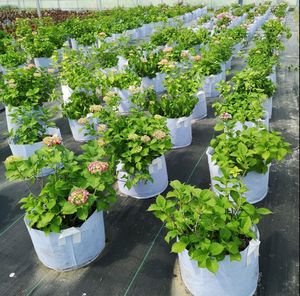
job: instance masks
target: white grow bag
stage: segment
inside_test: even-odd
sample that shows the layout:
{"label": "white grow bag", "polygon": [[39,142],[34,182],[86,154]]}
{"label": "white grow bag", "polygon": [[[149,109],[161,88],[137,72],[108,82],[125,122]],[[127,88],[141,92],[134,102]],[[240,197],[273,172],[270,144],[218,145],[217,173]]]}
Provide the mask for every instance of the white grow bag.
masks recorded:
{"label": "white grow bag", "polygon": [[112,88],[112,91],[118,94],[118,95],[121,99],[121,100],[118,107],[118,112],[122,114],[127,114],[131,111],[129,110],[135,106],[131,101],[130,98],[132,95],[132,93],[128,90],[126,89]]}
{"label": "white grow bag", "polygon": [[192,120],[197,120],[205,118],[207,115],[207,104],[205,94],[205,92],[201,90],[195,95],[197,96],[199,101],[198,102],[195,106],[192,115]]}
{"label": "white grow bag", "polygon": [[34,64],[35,64],[37,68],[51,68],[52,66],[52,60],[51,58],[47,58],[42,57],[38,58],[34,58]]}
{"label": "white grow bag", "polygon": [[148,181],[140,181],[129,190],[125,185],[127,179],[123,179],[129,175],[124,171],[122,169],[122,164],[118,164],[117,169],[118,174],[117,181],[120,192],[129,196],[139,199],[145,199],[150,198],[159,194],[163,192],[167,188],[168,184],[168,177],[166,164],[165,157],[161,155],[161,157],[154,159],[149,166],[149,171],[152,178],[154,182]]}
{"label": "white grow bag", "polygon": [[[20,157],[24,159],[27,159],[34,154],[37,150],[41,149],[44,145],[42,141],[37,143],[31,144],[24,144],[26,145],[18,144],[14,144],[12,140],[9,144],[11,151],[14,156],[16,156]],[[58,135],[61,139],[61,136],[60,129],[56,128],[47,128],[46,130],[46,134],[49,135]],[[41,171],[40,175],[38,177],[46,176],[52,173],[54,169],[48,168],[43,168]]]}
{"label": "white grow bag", "polygon": [[[95,138],[91,135],[88,135],[88,131],[84,128],[84,126],[79,124],[77,120],[68,119],[69,124],[74,140],[80,142],[86,142]],[[92,123],[93,121],[89,122]]]}
{"label": "white grow bag", "polygon": [[190,145],[192,141],[192,129],[191,124],[192,116],[188,116],[190,117],[172,118],[168,118],[167,121],[167,126],[170,132],[171,140],[173,147],[172,146],[173,149],[185,147]]}
{"label": "white grow bag", "polygon": [[61,85],[62,92],[63,96],[63,100],[66,104],[67,103],[70,101],[69,99],[72,94],[74,91],[67,85]]}
{"label": "white grow bag", "polygon": [[[242,124],[240,121],[238,121],[233,128],[233,131],[238,131],[236,130],[242,131],[243,129],[243,125],[244,125],[249,128],[257,126],[257,123],[253,122],[251,122],[247,121]],[[263,124],[264,124],[268,131],[269,129],[269,116],[266,112],[264,117],[260,120],[258,121]]]}
{"label": "white grow bag", "polygon": [[224,72],[220,72],[219,74],[213,75],[206,77],[205,82],[203,88],[205,92],[205,96],[208,98],[215,97],[219,96],[219,91],[216,90],[216,84],[223,80],[224,80]]}
{"label": "white grow bag", "polygon": [[230,261],[230,255],[225,256],[224,260],[218,262],[219,268],[216,275],[205,268],[199,268],[197,262],[191,259],[186,249],[182,253],[178,253],[181,276],[184,283],[188,290],[195,296],[252,296],[255,292],[258,284],[259,268],[259,247],[260,243],[258,230],[256,231],[257,239],[255,240],[251,240],[247,248],[241,252],[241,261]]}
{"label": "white grow bag", "polygon": [[59,233],[55,233],[51,232],[47,237],[44,232],[39,230],[30,228],[28,221],[24,219],[26,226],[31,238],[34,248],[39,259],[46,267],[60,271],[76,269],[86,265],[95,260],[105,247],[105,232],[104,228],[103,212],[95,212],[79,227],[73,227],[63,230]]}
{"label": "white grow bag", "polygon": [[146,88],[153,87],[155,91],[155,92],[159,93],[164,91],[165,89],[163,83],[165,79],[166,75],[165,73],[156,73],[156,77],[153,78],[145,77],[142,78],[142,87]]}
{"label": "white grow bag", "polygon": [[[256,203],[264,199],[268,192],[269,173],[270,169],[270,165],[269,163],[267,172],[265,174],[254,172],[250,172],[245,176],[241,178],[241,179],[249,191],[245,192],[245,196],[248,202],[252,204]],[[218,194],[219,192],[215,188],[216,184],[220,185],[220,183],[212,178],[217,177],[222,177],[223,175],[218,165],[211,159],[213,154],[213,150],[210,146],[206,152],[208,160],[210,174],[211,182],[211,189]]]}
{"label": "white grow bag", "polygon": [[10,114],[18,107],[9,107],[5,106],[5,111],[7,126],[8,131],[14,130],[15,132],[19,127],[20,126],[16,123],[13,123],[12,120],[12,118]]}
{"label": "white grow bag", "polygon": [[272,108],[273,102],[272,104],[273,98],[272,97],[268,98],[263,104],[263,106],[264,110],[268,113],[270,120],[272,116]]}

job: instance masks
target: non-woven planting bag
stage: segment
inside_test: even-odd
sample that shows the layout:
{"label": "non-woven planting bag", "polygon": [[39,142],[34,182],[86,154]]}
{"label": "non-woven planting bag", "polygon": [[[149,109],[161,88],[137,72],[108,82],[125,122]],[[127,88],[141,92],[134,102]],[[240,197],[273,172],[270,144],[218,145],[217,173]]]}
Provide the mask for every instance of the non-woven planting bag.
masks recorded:
{"label": "non-woven planting bag", "polygon": [[72,94],[74,91],[67,85],[61,85],[62,92],[63,96],[63,100],[66,104],[67,103],[70,101],[69,99]]}
{"label": "non-woven planting bag", "polygon": [[192,120],[197,120],[202,119],[207,116],[207,104],[205,94],[206,93],[202,90],[195,95],[197,96],[199,101],[198,102],[195,106],[192,115]]}
{"label": "non-woven planting bag", "polygon": [[192,141],[192,129],[191,124],[192,116],[188,116],[190,117],[172,118],[168,118],[167,121],[167,126],[170,132],[171,140],[173,147],[172,146],[173,149],[185,147],[190,145]]}
{"label": "non-woven planting bag", "polygon": [[88,136],[88,132],[84,127],[84,126],[78,123],[78,120],[76,120],[68,119],[69,124],[74,140],[80,142],[86,142],[94,138],[93,136],[89,135]]}
{"label": "non-woven planting bag", "polygon": [[16,131],[19,127],[20,126],[16,123],[13,123],[12,120],[12,118],[10,114],[18,107],[14,107],[8,108],[10,107],[5,106],[5,111],[7,126],[8,131],[12,130]]}
{"label": "non-woven planting bag", "polygon": [[220,95],[219,91],[216,90],[217,84],[218,83],[223,80],[224,80],[224,73],[223,71],[218,74],[206,77],[203,89],[205,92],[206,99],[207,98],[216,97]]}
{"label": "non-woven planting bag", "polygon": [[187,289],[191,292],[193,296],[252,296],[255,292],[258,284],[259,268],[259,247],[260,243],[258,231],[256,232],[257,239],[252,239],[246,249],[241,252],[241,261],[230,261],[230,255],[225,256],[224,260],[218,262],[219,268],[215,274],[204,268],[199,268],[197,262],[191,259],[186,249],[182,253],[178,253],[180,270],[182,279]]}
{"label": "non-woven planting bag", "polygon": [[266,112],[268,113],[270,120],[272,116],[272,110],[273,102],[272,104],[273,98],[272,97],[268,98],[263,104],[263,107]]}
{"label": "non-woven planting bag", "polygon": [[46,267],[60,271],[65,271],[79,268],[86,265],[95,260],[105,247],[105,232],[104,228],[103,211],[99,212],[95,212],[79,227],[73,227],[63,230],[59,233],[55,233],[51,232],[47,237],[44,232],[39,230],[30,228],[26,219],[24,219],[26,226],[31,238],[34,248],[39,259]]}
{"label": "non-woven planting bag", "polygon": [[[260,121],[260,123],[264,124],[264,125],[268,131],[269,129],[269,116],[266,112],[266,114]],[[238,121],[235,125],[233,129],[234,131],[241,130],[239,131],[243,130],[243,125],[242,123]],[[253,122],[246,121],[245,123],[244,121],[244,125],[249,128],[257,126],[257,123]]]}
{"label": "non-woven planting bag", "polygon": [[128,90],[126,89],[112,88],[112,91],[116,92],[121,99],[118,108],[119,113],[124,114],[125,114],[129,113],[131,108],[135,106],[134,105],[131,101],[130,98],[132,95],[132,93]]}
{"label": "non-woven planting bag", "polygon": [[[12,140],[9,144],[11,151],[14,156],[17,156],[26,159],[30,157],[32,155],[39,149],[43,146],[44,146],[43,141],[31,144],[15,144]],[[60,129],[56,128],[47,128],[45,134],[50,135],[56,135],[60,137],[61,137]]]}
{"label": "non-woven planting bag", "polygon": [[42,57],[38,58],[34,58],[34,64],[35,64],[37,68],[51,68],[52,66],[52,60],[51,58],[47,58]]}
{"label": "non-woven planting bag", "polygon": [[[44,145],[42,141],[40,142],[35,143],[31,144],[23,144],[25,145],[19,144],[15,144],[12,140],[9,144],[11,151],[14,156],[16,156],[20,157],[24,159],[27,159],[34,154],[37,150],[41,149]],[[47,128],[46,130],[46,134],[49,135],[56,135],[60,137],[61,139],[61,134],[60,129],[56,128]],[[54,170],[50,168],[43,168],[38,176],[39,177],[47,176],[48,175],[54,172]]]}
{"label": "non-woven planting bag", "polygon": [[139,199],[143,199],[150,198],[159,194],[163,192],[167,188],[168,184],[168,177],[166,164],[165,157],[161,155],[161,157],[154,159],[149,166],[149,172],[154,182],[148,181],[140,181],[135,185],[132,188],[128,189],[125,185],[127,179],[128,175],[125,171],[122,170],[122,164],[118,164],[117,169],[118,174],[117,181],[120,192],[129,196]]}
{"label": "non-woven planting bag", "polygon": [[[248,172],[245,176],[241,178],[248,190],[245,194],[247,201],[252,204],[256,203],[264,199],[268,192],[268,185],[269,179],[270,165],[269,163],[267,172],[265,174],[261,173],[253,172]],[[219,182],[213,179],[215,177],[222,177],[223,175],[219,167],[214,160],[212,161],[213,150],[210,146],[206,152],[208,160],[210,174],[211,182],[211,189],[218,194],[219,193],[215,186],[217,184],[221,186]]]}

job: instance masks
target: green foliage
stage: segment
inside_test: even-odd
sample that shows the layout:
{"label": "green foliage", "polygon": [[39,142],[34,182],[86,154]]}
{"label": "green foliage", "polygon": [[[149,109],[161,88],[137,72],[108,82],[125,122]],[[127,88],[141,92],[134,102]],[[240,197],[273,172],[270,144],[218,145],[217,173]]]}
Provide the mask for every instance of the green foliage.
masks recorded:
{"label": "green foliage", "polygon": [[81,118],[86,117],[87,114],[91,113],[89,108],[93,105],[98,105],[100,104],[100,100],[99,96],[90,93],[86,91],[75,90],[72,94],[69,99],[69,102],[65,103],[62,104],[62,112],[64,117],[74,120],[77,120]]}
{"label": "green foliage", "polygon": [[249,68],[247,68],[242,71],[237,73],[232,79],[232,81],[234,85],[233,87],[233,91],[240,93],[244,93],[248,94],[253,92],[262,94],[262,96],[272,97],[276,89],[276,87],[272,81],[266,77],[266,72],[258,70],[253,70]]}
{"label": "green foliage", "polygon": [[155,77],[157,72],[159,72],[159,62],[162,58],[163,56],[162,52],[158,52],[146,51],[146,52],[141,48],[134,48],[136,49],[130,51],[128,57],[128,62],[130,69],[136,73],[139,77],[146,77],[153,78]]}
{"label": "green foliage", "polygon": [[0,79],[0,102],[7,106],[17,107],[22,106],[29,106],[34,107],[48,101],[53,98],[56,81],[56,78],[51,74],[44,70],[39,69],[34,66],[33,67],[19,68],[9,71]]}
{"label": "green foliage", "polygon": [[[218,269],[218,262],[224,260],[225,256],[230,256],[231,260],[239,261],[241,258],[240,252],[247,248],[249,241],[256,238],[254,227],[258,223],[263,215],[271,213],[269,210],[263,208],[257,209],[252,205],[247,202],[243,195],[246,190],[245,186],[237,179],[220,178],[220,183],[223,184],[220,197],[208,189],[203,190],[189,185],[183,184],[176,180],[170,183],[173,190],[167,193],[165,198],[160,195],[156,198],[156,202],[150,206],[148,210],[153,212],[156,217],[165,223],[165,226],[168,232],[165,238],[167,243],[176,238],[176,242],[172,243],[172,252],[176,253],[180,253],[186,249],[191,259],[196,260],[200,268],[206,268],[213,273],[216,273]],[[230,195],[234,200],[229,200]]]}
{"label": "green foliage", "polygon": [[[43,168],[50,168],[54,170],[53,174],[47,176],[45,183],[41,183],[41,190],[39,194],[30,193],[27,197],[21,199],[20,202],[26,213],[25,218],[29,220],[30,227],[44,231],[47,234],[51,232],[59,232],[63,229],[80,226],[95,210],[104,210],[108,208],[110,204],[116,200],[115,192],[112,186],[115,182],[114,173],[114,164],[110,162],[106,171],[92,174],[88,169],[88,165],[92,162],[101,160],[105,154],[103,149],[99,147],[96,141],[92,141],[82,147],[83,151],[83,155],[77,156],[71,151],[60,145],[49,147],[45,146],[26,160],[14,159],[8,159],[5,161],[6,173],[7,178],[12,181],[17,180],[25,180],[30,179],[34,182],[37,176]],[[79,188],[89,191],[88,199],[84,204],[76,205],[68,201],[68,197],[72,192]]]}
{"label": "green foliage", "polygon": [[109,86],[111,87],[115,87],[121,89],[127,89],[131,86],[139,86],[141,83],[141,79],[136,73],[128,69],[123,71],[117,72],[112,72],[108,74],[107,81]]}
{"label": "green foliage", "polygon": [[281,160],[285,157],[287,153],[290,153],[290,144],[286,142],[280,137],[280,133],[276,132],[269,132],[265,129],[257,128],[253,127],[234,132],[230,131],[224,132],[213,139],[210,144],[214,151],[212,156],[212,160],[216,161],[218,165],[221,169],[228,169],[231,174],[236,177],[238,175],[245,175],[249,172],[253,171],[259,173],[266,173],[268,164],[269,164],[274,160]]}
{"label": "green foliage", "polygon": [[14,131],[13,128],[9,133],[10,138],[14,144],[21,144],[23,145],[36,143],[41,142],[44,137],[47,136],[46,131],[47,128],[55,125],[51,122],[52,112],[47,108],[40,107],[36,109],[33,109],[29,106],[24,106],[21,108],[15,108],[10,111],[10,117],[12,118],[12,122],[17,124],[18,129]]}
{"label": "green foliage", "polygon": [[105,122],[107,125],[107,129],[98,133],[102,138],[98,140],[103,142],[108,155],[114,158],[122,165],[122,169],[129,175],[125,177],[127,187],[130,188],[140,181],[151,181],[151,177],[148,168],[152,161],[171,149],[171,142],[168,129],[166,125],[166,119],[160,116],[151,116],[138,111],[132,110],[129,115],[123,116],[117,114],[108,108],[94,114],[99,122]]}
{"label": "green foliage", "polygon": [[281,18],[285,17],[287,8],[288,8],[288,3],[284,2],[281,2],[272,9],[272,12],[276,17]]}

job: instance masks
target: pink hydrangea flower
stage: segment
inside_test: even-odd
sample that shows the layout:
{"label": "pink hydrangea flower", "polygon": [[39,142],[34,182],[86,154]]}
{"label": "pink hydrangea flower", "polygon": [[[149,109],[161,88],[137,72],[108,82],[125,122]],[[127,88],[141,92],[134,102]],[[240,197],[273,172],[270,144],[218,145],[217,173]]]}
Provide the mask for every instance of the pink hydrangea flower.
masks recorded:
{"label": "pink hydrangea flower", "polygon": [[68,198],[68,201],[73,204],[78,206],[87,203],[89,194],[90,194],[87,190],[79,188],[72,192]]}
{"label": "pink hydrangea flower", "polygon": [[92,174],[100,173],[104,172],[108,170],[109,164],[107,162],[95,161],[93,162],[91,162],[88,166],[88,171]]}
{"label": "pink hydrangea flower", "polygon": [[54,136],[48,136],[43,139],[43,144],[44,144],[49,147],[56,146],[56,145],[60,145],[62,143],[62,139],[57,135],[52,135]]}
{"label": "pink hydrangea flower", "polygon": [[227,113],[229,112],[226,112],[222,113],[219,117],[220,119],[226,121],[232,118],[231,114]]}

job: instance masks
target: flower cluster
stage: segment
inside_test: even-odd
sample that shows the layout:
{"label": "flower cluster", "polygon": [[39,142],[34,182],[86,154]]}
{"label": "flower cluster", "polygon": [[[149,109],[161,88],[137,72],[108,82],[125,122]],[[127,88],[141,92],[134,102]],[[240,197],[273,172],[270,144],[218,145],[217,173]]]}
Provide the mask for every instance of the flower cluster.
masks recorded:
{"label": "flower cluster", "polygon": [[139,139],[139,136],[137,134],[133,133],[132,133],[128,135],[128,140],[135,140]]}
{"label": "flower cluster", "polygon": [[68,201],[73,204],[79,206],[84,204],[87,203],[88,199],[88,197],[90,194],[87,190],[79,188],[72,192],[68,198]]}
{"label": "flower cluster", "polygon": [[88,119],[86,118],[82,118],[78,119],[78,124],[82,125],[86,125],[88,123]]}
{"label": "flower cluster", "polygon": [[4,162],[6,165],[12,163],[16,161],[21,161],[22,159],[22,158],[18,156],[14,156],[12,155],[8,157],[7,157],[5,161]]}
{"label": "flower cluster", "polygon": [[101,111],[103,107],[100,105],[91,105],[89,109],[90,112],[93,113]]}
{"label": "flower cluster", "polygon": [[97,161],[93,161],[95,162],[91,162],[88,166],[88,171],[92,174],[100,173],[104,172],[108,170],[109,164],[107,162]]}
{"label": "flower cluster", "polygon": [[105,131],[107,129],[107,125],[105,124],[98,124],[97,127],[97,131],[101,133]]}
{"label": "flower cluster", "polygon": [[151,141],[151,138],[149,136],[145,135],[141,137],[141,141],[144,143],[147,143]]}
{"label": "flower cluster", "polygon": [[160,130],[155,130],[157,131],[154,131],[153,135],[152,135],[155,139],[160,140],[164,139],[166,136],[167,136],[165,132]]}
{"label": "flower cluster", "polygon": [[49,147],[56,146],[56,145],[60,145],[62,143],[62,139],[57,135],[52,135],[54,136],[48,136],[43,139],[43,144],[44,144]]}
{"label": "flower cluster", "polygon": [[229,112],[225,112],[223,113],[218,117],[222,120],[225,121],[226,121],[232,118],[231,114],[227,113]]}

